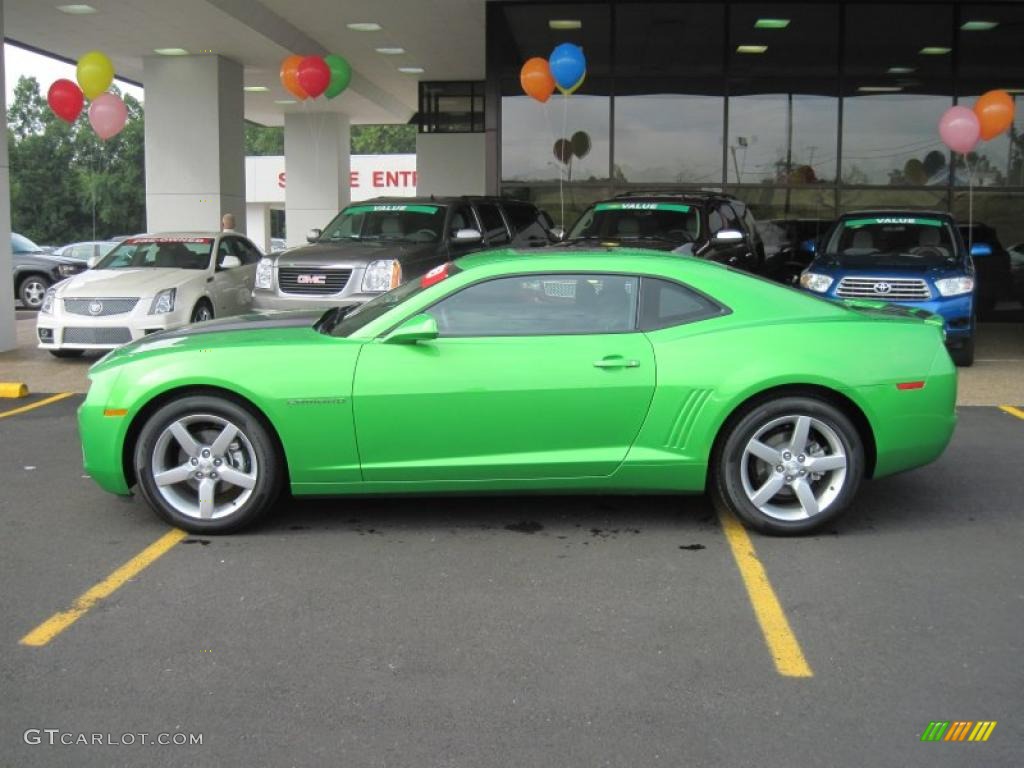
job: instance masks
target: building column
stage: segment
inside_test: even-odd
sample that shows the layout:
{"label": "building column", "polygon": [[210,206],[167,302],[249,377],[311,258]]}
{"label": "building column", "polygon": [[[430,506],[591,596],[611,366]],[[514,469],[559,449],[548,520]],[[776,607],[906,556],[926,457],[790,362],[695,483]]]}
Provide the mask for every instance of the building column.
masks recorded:
{"label": "building column", "polygon": [[153,56],[144,58],[144,86],[147,229],[151,232],[181,230],[220,230],[222,214],[233,213],[236,231],[245,231],[244,115],[242,67],[239,63],[216,55],[177,57]]}
{"label": "building column", "polygon": [[[0,352],[16,348],[16,326],[15,303],[11,279],[12,270],[10,242],[10,183],[8,148],[6,138],[0,144],[0,278],[4,282],[0,282]],[[6,105],[5,92],[0,92],[0,135],[6,137]],[[3,50],[0,46],[0,83],[4,82],[4,73]],[[0,0],[0,39],[3,39],[3,0]]]}
{"label": "building column", "polygon": [[260,248],[265,254],[270,252],[271,225],[270,212],[270,205],[265,203],[246,203],[246,215],[245,230],[250,240]]}
{"label": "building column", "polygon": [[348,116],[336,113],[307,113],[285,114],[285,152],[286,184],[285,192],[286,238],[288,246],[305,244],[307,231],[312,228],[323,229],[350,200],[350,130]]}

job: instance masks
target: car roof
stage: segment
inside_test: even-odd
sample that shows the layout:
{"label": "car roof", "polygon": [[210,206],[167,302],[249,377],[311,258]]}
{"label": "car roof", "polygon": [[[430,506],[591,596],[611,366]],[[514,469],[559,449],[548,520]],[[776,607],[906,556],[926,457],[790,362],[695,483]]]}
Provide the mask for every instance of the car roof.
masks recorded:
{"label": "car roof", "polygon": [[605,200],[597,201],[598,202],[616,201],[637,199],[675,201],[683,200],[688,201],[694,201],[723,200],[733,202],[742,202],[733,195],[713,190],[698,190],[678,192],[669,192],[650,190],[637,190],[621,193]]}
{"label": "car roof", "polygon": [[902,208],[872,208],[843,212],[838,218],[848,218],[862,216],[931,216],[940,217],[952,220],[951,214],[945,211],[924,209]]}
{"label": "car roof", "polygon": [[434,205],[443,206],[458,203],[486,202],[506,204],[521,204],[533,206],[534,204],[527,201],[495,196],[470,195],[456,196],[432,196],[399,197],[387,196],[378,197],[351,203],[351,205],[377,204],[400,205]]}
{"label": "car roof", "polygon": [[225,234],[244,236],[243,233],[231,231],[231,232],[207,230],[193,230],[191,231],[166,231],[147,233],[142,233],[130,236],[125,239],[129,240],[139,238],[215,238]]}

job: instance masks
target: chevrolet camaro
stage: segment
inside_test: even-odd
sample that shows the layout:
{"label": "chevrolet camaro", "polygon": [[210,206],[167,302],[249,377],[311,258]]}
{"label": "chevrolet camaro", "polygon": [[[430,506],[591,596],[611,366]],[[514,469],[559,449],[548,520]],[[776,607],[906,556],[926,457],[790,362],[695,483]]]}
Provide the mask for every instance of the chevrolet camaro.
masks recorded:
{"label": "chevrolet camaro", "polygon": [[792,534],[813,530],[848,509],[863,478],[880,477],[928,463],[942,454],[955,426],[956,372],[944,345],[942,319],[925,312],[873,301],[831,302],[703,260],[625,248],[601,248],[588,251],[490,251],[447,263],[362,305],[310,312],[228,318],[158,333],[118,348],[92,367],[90,391],[79,413],[86,471],[107,491],[128,495],[134,486],[163,520],[192,532],[217,533],[242,529],[266,513],[284,485],[296,496],[453,493],[701,493],[763,533]]}

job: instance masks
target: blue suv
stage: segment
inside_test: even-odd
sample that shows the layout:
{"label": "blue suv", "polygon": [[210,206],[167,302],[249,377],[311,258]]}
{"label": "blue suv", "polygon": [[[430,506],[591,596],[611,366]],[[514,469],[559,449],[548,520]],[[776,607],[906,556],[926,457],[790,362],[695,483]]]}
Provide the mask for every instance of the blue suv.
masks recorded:
{"label": "blue suv", "polygon": [[974,311],[975,269],[953,219],[948,213],[886,210],[853,212],[842,215],[817,246],[814,260],[800,276],[800,286],[813,293],[835,300],[867,300],[882,301],[922,310],[943,316],[948,351],[958,366],[970,366],[974,359],[975,316]]}

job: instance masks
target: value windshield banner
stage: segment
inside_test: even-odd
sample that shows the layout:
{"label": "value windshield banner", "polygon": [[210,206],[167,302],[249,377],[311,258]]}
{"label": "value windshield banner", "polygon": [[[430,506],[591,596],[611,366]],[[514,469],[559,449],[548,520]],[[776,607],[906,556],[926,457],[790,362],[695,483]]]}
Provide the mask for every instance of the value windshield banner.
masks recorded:
{"label": "value windshield banner", "polygon": [[628,210],[663,210],[681,212],[685,213],[690,211],[691,207],[685,204],[661,202],[608,202],[604,203],[599,203],[595,206],[595,210],[599,212],[607,211]]}

